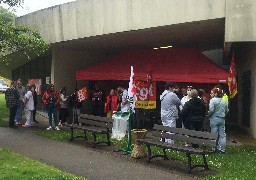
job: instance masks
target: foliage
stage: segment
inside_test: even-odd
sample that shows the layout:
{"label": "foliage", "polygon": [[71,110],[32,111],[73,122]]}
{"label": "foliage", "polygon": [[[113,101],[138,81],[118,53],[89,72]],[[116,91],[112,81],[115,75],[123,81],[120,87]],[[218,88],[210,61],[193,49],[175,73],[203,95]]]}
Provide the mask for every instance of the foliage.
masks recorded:
{"label": "foliage", "polygon": [[0,157],[1,161],[0,166],[0,175],[1,173],[0,179],[10,179],[14,180],[25,179],[39,179],[37,180],[46,179],[68,179],[72,180],[74,179],[81,180],[86,178],[78,177],[74,176],[65,172],[63,172],[51,166],[49,166],[43,163],[33,160],[30,159],[21,155],[14,153],[8,150],[2,149],[0,147]]}
{"label": "foliage", "polygon": [[40,33],[37,30],[23,26],[18,26],[14,25],[14,21],[15,15],[3,8],[1,8],[0,11],[0,59],[6,63],[10,60],[6,55],[10,54],[14,52],[20,52],[27,56],[29,59],[31,54],[32,55],[39,55],[43,53],[47,50],[48,50],[49,46],[41,37]]}
{"label": "foliage", "polygon": [[3,4],[1,3],[6,4],[11,7],[18,6],[19,6],[25,1],[23,0],[0,0],[0,4]]}
{"label": "foliage", "polygon": [[0,6],[0,15],[4,23],[13,23],[16,17],[16,15],[15,14]]}
{"label": "foliage", "polygon": [[6,103],[5,98],[5,94],[1,93],[0,94],[0,126],[3,127],[3,126],[6,127],[8,126],[8,122],[3,119],[7,118],[9,115],[9,110],[10,109],[6,108],[5,101]]}

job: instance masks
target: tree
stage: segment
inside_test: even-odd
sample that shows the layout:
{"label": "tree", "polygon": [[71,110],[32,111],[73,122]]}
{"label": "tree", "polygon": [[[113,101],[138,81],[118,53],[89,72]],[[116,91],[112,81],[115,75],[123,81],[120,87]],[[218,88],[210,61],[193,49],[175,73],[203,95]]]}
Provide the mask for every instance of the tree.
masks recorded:
{"label": "tree", "polygon": [[20,6],[23,2],[23,0],[0,0],[0,4],[5,3],[3,4],[7,4],[9,7]]}
{"label": "tree", "polygon": [[[23,26],[17,26],[14,24],[15,18],[16,17],[13,13],[8,10],[1,7],[0,10],[0,59],[6,63],[9,61],[8,56],[5,55],[15,52],[21,52],[24,54],[29,58],[29,54],[34,54],[39,55],[46,51],[49,47],[49,46],[42,38],[39,32],[36,30]],[[23,2],[20,0],[0,0],[0,3],[6,3],[11,6],[16,6],[21,4]]]}

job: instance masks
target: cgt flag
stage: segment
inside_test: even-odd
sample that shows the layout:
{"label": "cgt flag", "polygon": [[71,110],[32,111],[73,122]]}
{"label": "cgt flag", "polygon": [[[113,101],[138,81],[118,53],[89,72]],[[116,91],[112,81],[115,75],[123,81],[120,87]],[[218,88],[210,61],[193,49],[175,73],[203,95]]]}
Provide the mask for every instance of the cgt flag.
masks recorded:
{"label": "cgt flag", "polygon": [[128,93],[128,100],[130,104],[130,110],[133,112],[135,112],[134,108],[135,106],[136,98],[135,93],[136,95],[136,89],[134,81],[134,75],[133,66],[131,66],[131,72],[129,84]]}
{"label": "cgt flag", "polygon": [[82,102],[83,100],[88,99],[88,95],[86,87],[84,87],[77,92],[77,96],[78,102]]}
{"label": "cgt flag", "polygon": [[230,98],[233,98],[237,93],[237,87],[236,74],[235,65],[234,58],[234,54],[233,52],[231,63],[230,69],[228,77],[228,83],[230,95]]}

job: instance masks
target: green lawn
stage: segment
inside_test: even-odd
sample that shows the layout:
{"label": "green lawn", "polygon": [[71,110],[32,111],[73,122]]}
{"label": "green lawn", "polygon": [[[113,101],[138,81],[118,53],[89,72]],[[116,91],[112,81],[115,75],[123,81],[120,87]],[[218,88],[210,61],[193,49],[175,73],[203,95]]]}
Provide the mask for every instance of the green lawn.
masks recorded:
{"label": "green lawn", "polygon": [[3,119],[8,117],[9,115],[9,110],[10,109],[6,108],[5,99],[5,94],[1,93],[0,94],[0,126],[3,127],[7,127],[8,125],[8,121],[4,121]]}
{"label": "green lawn", "polygon": [[48,179],[56,179],[56,180],[60,179],[64,180],[85,179],[85,178],[73,176],[73,175],[63,172],[53,167],[34,160],[32,160],[28,158],[10,151],[9,150],[1,149],[0,147],[0,161],[1,159],[0,168],[0,179],[4,180],[8,179],[13,180],[22,180],[33,179],[37,180]]}

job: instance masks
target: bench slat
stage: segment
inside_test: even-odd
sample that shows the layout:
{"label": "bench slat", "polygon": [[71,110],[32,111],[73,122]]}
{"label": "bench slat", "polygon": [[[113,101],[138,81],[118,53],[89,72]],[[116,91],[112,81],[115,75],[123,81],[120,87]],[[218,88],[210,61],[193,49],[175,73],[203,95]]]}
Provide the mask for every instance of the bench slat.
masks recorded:
{"label": "bench slat", "polygon": [[150,145],[157,146],[161,148],[170,149],[184,152],[188,152],[196,154],[207,154],[214,153],[214,151],[202,149],[189,147],[185,147],[177,144],[172,144],[160,141],[158,141],[151,139],[138,139],[138,142]]}
{"label": "bench slat", "polygon": [[86,114],[80,114],[80,119],[86,119],[98,121],[103,122],[113,122],[113,119],[112,119],[105,117],[97,116]]}
{"label": "bench slat", "polygon": [[192,137],[189,137],[185,135],[175,134],[171,134],[164,132],[155,131],[154,133],[153,131],[153,135],[157,137],[170,139],[178,141],[185,142],[193,144],[197,144],[205,146],[214,147],[216,146],[216,140],[212,140],[200,139]]}
{"label": "bench slat", "polygon": [[85,126],[86,125],[89,125],[98,127],[107,128],[112,128],[112,124],[108,123],[109,122],[105,123],[107,122],[102,122],[90,120],[88,120],[84,121]]}
{"label": "bench slat", "polygon": [[218,136],[218,134],[214,133],[204,132],[191,130],[187,130],[187,129],[171,127],[159,125],[155,124],[153,129],[157,130],[158,131],[172,132],[171,133],[186,135],[189,136],[196,137],[204,139],[208,139],[217,140]]}

